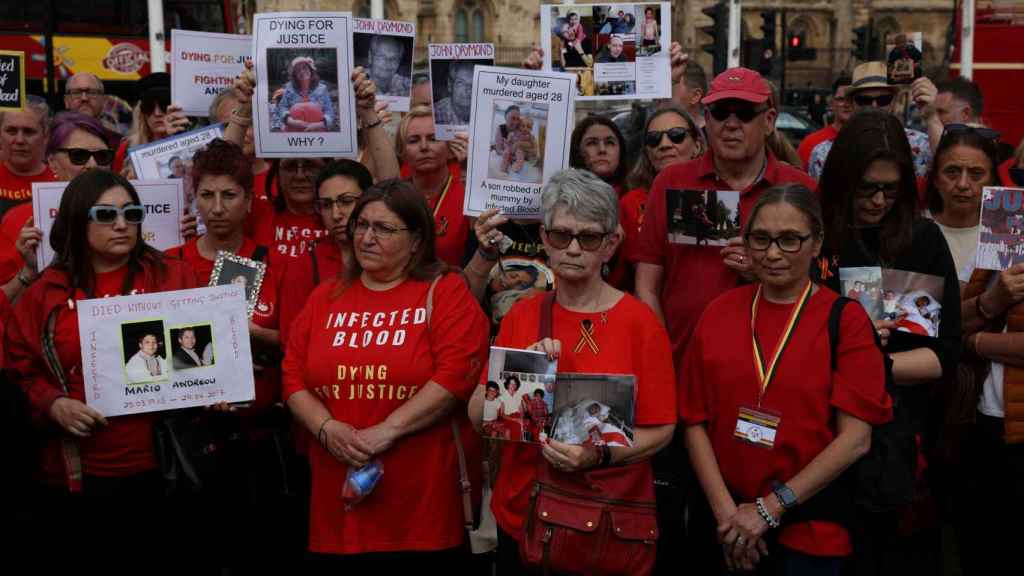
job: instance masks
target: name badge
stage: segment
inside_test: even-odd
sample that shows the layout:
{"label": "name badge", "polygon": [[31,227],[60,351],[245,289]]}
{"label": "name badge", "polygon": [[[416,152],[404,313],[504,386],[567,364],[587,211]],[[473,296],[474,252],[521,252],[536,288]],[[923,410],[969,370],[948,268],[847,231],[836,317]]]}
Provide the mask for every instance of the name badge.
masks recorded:
{"label": "name badge", "polygon": [[776,434],[782,417],[778,414],[747,406],[740,406],[734,436],[741,441],[770,450],[774,447]]}

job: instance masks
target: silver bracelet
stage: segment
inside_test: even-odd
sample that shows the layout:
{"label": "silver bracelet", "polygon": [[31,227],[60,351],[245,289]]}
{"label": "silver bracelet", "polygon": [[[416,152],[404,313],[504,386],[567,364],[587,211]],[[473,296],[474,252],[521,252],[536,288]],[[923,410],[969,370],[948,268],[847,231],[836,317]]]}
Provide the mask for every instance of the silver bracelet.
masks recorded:
{"label": "silver bracelet", "polygon": [[770,528],[778,528],[780,525],[780,521],[772,516],[765,507],[763,498],[759,497],[755,502],[758,513]]}

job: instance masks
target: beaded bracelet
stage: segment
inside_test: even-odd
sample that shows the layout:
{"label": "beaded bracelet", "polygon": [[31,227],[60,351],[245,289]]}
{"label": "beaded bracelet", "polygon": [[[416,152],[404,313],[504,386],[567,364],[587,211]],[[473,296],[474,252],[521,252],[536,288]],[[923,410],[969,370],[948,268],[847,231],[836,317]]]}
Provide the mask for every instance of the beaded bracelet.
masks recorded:
{"label": "beaded bracelet", "polygon": [[762,519],[767,523],[770,528],[778,528],[780,525],[780,521],[772,516],[765,507],[763,498],[758,497],[755,502],[757,510]]}

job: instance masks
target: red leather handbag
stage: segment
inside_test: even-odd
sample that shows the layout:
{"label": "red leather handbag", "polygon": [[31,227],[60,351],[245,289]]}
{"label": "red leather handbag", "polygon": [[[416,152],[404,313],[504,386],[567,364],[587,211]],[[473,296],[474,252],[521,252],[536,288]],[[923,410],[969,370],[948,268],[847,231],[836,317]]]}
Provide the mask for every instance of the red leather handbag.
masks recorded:
{"label": "red leather handbag", "polygon": [[[538,480],[531,493],[531,503],[520,547],[521,562],[526,566],[549,573],[602,575],[643,575],[651,573],[655,563],[658,532],[653,472],[649,461],[571,473],[558,471],[541,458],[538,464]],[[554,292],[548,292],[541,309],[540,338],[550,337]]]}

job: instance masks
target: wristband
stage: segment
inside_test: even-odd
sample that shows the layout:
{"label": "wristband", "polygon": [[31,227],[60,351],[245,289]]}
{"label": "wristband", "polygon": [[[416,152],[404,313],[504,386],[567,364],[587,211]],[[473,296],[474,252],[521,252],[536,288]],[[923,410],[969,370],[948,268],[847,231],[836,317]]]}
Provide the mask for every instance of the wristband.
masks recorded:
{"label": "wristband", "polygon": [[322,445],[324,444],[323,439],[323,435],[325,428],[326,424],[334,418],[329,416],[322,422],[319,428],[317,435],[318,442]]}
{"label": "wristband", "polygon": [[779,520],[775,518],[768,512],[766,507],[765,507],[763,498],[760,497],[755,500],[757,512],[768,525],[771,528],[777,528],[781,525]]}
{"label": "wristband", "polygon": [[980,293],[975,300],[976,306],[976,310],[979,316],[988,322],[990,322],[995,319],[995,315],[990,313],[986,310],[984,308],[981,300],[982,296]]}
{"label": "wristband", "polygon": [[19,270],[16,276],[19,282],[26,288],[30,286],[33,280],[26,277],[23,270]]}

